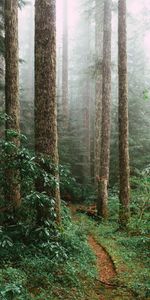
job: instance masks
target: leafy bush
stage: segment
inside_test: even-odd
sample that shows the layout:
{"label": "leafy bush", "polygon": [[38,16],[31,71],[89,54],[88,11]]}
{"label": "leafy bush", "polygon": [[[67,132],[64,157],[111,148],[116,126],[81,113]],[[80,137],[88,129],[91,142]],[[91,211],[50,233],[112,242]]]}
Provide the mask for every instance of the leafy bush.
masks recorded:
{"label": "leafy bush", "polygon": [[26,274],[21,270],[13,268],[14,267],[7,267],[3,270],[0,269],[0,295],[2,300],[11,300],[16,299],[21,300],[26,299],[30,299],[25,287],[27,282]]}
{"label": "leafy bush", "polygon": [[[22,243],[15,243],[9,248],[4,248],[3,254],[1,253],[1,257],[3,256],[3,268],[4,272],[0,269],[0,282],[2,299],[24,299],[31,299],[31,292],[35,298],[42,297],[46,299],[55,299],[54,296],[58,288],[63,294],[65,300],[67,294],[76,288],[78,296],[74,299],[82,299],[80,294],[84,295],[84,286],[82,286],[82,279],[89,281],[96,277],[96,271],[94,266],[95,258],[87,243],[85,234],[80,226],[71,222],[70,216],[65,206],[63,212],[64,218],[60,229],[58,232],[57,236],[49,236],[47,240],[39,239],[38,243],[26,245]],[[15,268],[10,267],[15,264]]]}
{"label": "leafy bush", "polygon": [[[5,176],[6,169],[18,170],[18,182],[21,186],[22,200],[22,207],[14,213],[13,209],[7,211],[1,212],[0,243],[0,259],[1,263],[0,276],[0,299],[5,300],[26,300],[33,298],[38,299],[55,299],[55,294],[59,288],[65,300],[67,294],[69,294],[73,288],[77,287],[77,299],[81,299],[81,294],[84,294],[81,277],[87,278],[90,281],[96,274],[95,268],[93,267],[94,257],[86,242],[86,237],[79,225],[73,224],[68,210],[64,204],[62,206],[62,222],[60,226],[56,225],[55,220],[55,199],[45,192],[40,192],[36,190],[35,182],[40,182],[44,186],[46,190],[53,190],[58,183],[55,175],[58,171],[49,158],[45,157],[36,158],[35,155],[21,144],[18,149],[13,142],[13,138],[17,136],[14,131],[8,131],[9,142],[1,138],[0,143],[0,153],[1,157],[0,168],[1,194],[2,196],[1,205],[6,205],[3,199],[7,185],[7,180]],[[61,188],[64,193],[71,192],[74,198],[78,197],[81,191],[79,186],[72,177],[68,169],[60,166],[60,174]],[[46,207],[47,212],[49,212],[49,218],[42,219],[40,224],[37,223],[37,206],[41,208]],[[19,136],[25,143],[27,139],[23,136]]]}

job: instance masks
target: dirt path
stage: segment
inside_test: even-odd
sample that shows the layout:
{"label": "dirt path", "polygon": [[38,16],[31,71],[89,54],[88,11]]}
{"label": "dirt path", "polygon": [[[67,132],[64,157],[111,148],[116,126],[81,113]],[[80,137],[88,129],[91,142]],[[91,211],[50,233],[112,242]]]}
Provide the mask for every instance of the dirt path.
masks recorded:
{"label": "dirt path", "polygon": [[[88,242],[90,246],[95,254],[97,258],[97,268],[99,272],[99,280],[106,284],[108,283],[117,275],[116,272],[113,262],[106,250],[98,243],[96,241],[92,235],[91,234],[88,238]],[[76,214],[78,207],[76,206],[71,205],[70,208],[72,212],[74,221],[75,220],[78,220],[78,216]]]}
{"label": "dirt path", "polygon": [[[112,281],[116,278],[117,274],[114,264],[109,254],[106,249],[96,241],[93,235],[89,235],[88,240],[88,242],[95,255],[97,259],[97,267],[99,275],[98,278],[97,283],[95,287],[96,289],[96,293],[98,297],[98,300],[131,300],[135,299],[132,294],[127,289],[123,289],[118,286],[115,285],[117,284]],[[80,217],[78,216],[77,212],[83,212],[85,211],[85,207],[80,205],[69,205],[70,208],[72,213],[72,216],[75,221],[79,221]],[[91,213],[91,209],[90,207],[90,211]]]}
{"label": "dirt path", "polygon": [[113,263],[109,255],[106,251],[101,245],[96,242],[93,236],[89,236],[88,241],[97,258],[97,266],[99,273],[99,279],[104,283],[109,284],[111,281],[116,275],[116,271]]}

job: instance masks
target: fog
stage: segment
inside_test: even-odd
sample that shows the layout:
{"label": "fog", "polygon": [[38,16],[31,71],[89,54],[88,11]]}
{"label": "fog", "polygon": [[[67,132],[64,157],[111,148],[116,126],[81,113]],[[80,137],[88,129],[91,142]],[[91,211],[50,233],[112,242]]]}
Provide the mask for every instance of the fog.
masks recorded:
{"label": "fog", "polygon": [[[67,142],[69,139],[68,153],[72,152],[72,156],[68,158],[68,154],[64,154],[60,149],[60,159],[62,163],[69,162],[72,166],[73,173],[78,177],[75,165],[80,165],[83,173],[88,171],[83,166],[87,163],[82,159],[87,149],[87,145],[81,145],[84,138],[85,131],[82,113],[87,105],[87,97],[89,102],[89,129],[90,149],[92,148],[94,136],[94,130],[95,80],[95,71],[97,67],[96,60],[97,60],[95,48],[95,6],[94,1],[78,0],[74,1],[68,0],[68,23],[67,34],[68,38],[67,45],[68,52],[65,58],[68,62],[67,79],[67,83],[64,82],[62,77],[63,59],[63,40],[64,36],[63,31],[63,0],[57,0],[57,89],[58,111],[58,127],[61,127],[61,118],[63,98],[62,92],[64,84],[67,84],[67,93],[69,109],[69,130],[66,135]],[[148,0],[127,0],[127,9],[128,61],[129,95],[130,138],[130,148],[131,166],[134,168],[144,168],[149,162],[148,154],[150,143],[150,98],[149,100],[150,79],[150,4]],[[33,135],[33,112],[34,90],[34,0],[19,10],[19,41],[20,57],[23,61],[20,65],[21,99],[22,105],[22,120],[26,119],[26,125],[22,128],[28,136]],[[111,156],[114,161],[117,150],[116,133],[117,115],[117,64],[118,60],[117,55],[117,12],[115,4],[118,2],[113,0],[112,29],[112,127],[111,140],[112,152]],[[60,148],[62,149],[65,143],[61,130],[59,130],[59,138]],[[114,166],[114,173],[111,178],[115,178],[116,169]],[[142,162],[139,162],[141,155],[143,158]],[[91,150],[90,156],[92,157],[93,153]],[[89,158],[85,155],[87,160]]]}

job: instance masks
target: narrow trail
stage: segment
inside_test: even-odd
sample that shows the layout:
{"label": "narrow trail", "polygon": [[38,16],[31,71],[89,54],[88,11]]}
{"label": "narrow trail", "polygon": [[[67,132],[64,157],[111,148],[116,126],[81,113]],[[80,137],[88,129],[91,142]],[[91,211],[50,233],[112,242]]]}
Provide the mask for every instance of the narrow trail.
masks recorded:
{"label": "narrow trail", "polygon": [[[115,277],[117,274],[112,260],[110,256],[104,248],[100,244],[96,242],[95,238],[91,235],[89,235],[88,240],[88,242],[91,248],[95,254],[97,261],[96,262],[99,275],[98,279],[101,285],[102,283],[104,286],[105,291],[101,292],[100,290],[97,290],[97,294],[99,298],[99,300],[107,300],[112,298],[109,298],[109,297],[112,292],[113,288],[113,286],[111,286],[111,282]],[[79,218],[76,213],[78,208],[73,205],[70,206],[70,207],[72,214],[74,220],[77,221]],[[107,292],[107,297],[106,295]]]}
{"label": "narrow trail", "polygon": [[[116,286],[113,282],[117,276],[117,274],[114,263],[106,249],[100,244],[98,243],[92,234],[91,233],[88,237],[88,241],[89,245],[94,253],[96,257],[96,261],[98,273],[98,283],[96,289],[96,293],[98,297],[98,300],[131,300],[135,299],[132,294],[126,290],[118,290],[119,286]],[[81,206],[69,205],[69,207],[72,213],[72,216],[75,221],[79,221],[81,219],[80,218],[77,213],[78,212],[83,210],[84,212],[85,208],[86,207]]]}
{"label": "narrow trail", "polygon": [[99,277],[100,281],[104,283],[109,284],[111,281],[116,275],[116,271],[113,263],[109,255],[106,251],[101,245],[97,243],[93,236],[89,236],[88,240],[89,244],[94,252],[97,258],[97,268],[99,272]]}
{"label": "narrow trail", "polygon": [[[91,235],[88,238],[88,242],[90,246],[95,254],[97,258],[97,268],[99,272],[99,279],[104,283],[109,284],[112,279],[117,275],[114,264],[110,256],[104,248],[100,244],[96,242],[95,238]],[[73,218],[74,220],[78,220],[78,218],[76,214],[77,210],[77,207],[73,206],[70,207],[70,208],[73,214]]]}

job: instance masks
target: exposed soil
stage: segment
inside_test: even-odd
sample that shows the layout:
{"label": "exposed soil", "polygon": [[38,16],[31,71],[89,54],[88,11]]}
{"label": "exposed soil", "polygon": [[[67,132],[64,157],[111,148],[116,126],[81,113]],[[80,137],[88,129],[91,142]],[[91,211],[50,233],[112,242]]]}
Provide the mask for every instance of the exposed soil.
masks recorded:
{"label": "exposed soil", "polygon": [[96,242],[93,236],[89,236],[88,241],[97,258],[97,268],[99,272],[99,277],[100,281],[104,283],[109,284],[116,275],[116,271],[113,263],[109,255],[106,251],[101,245]]}
{"label": "exposed soil", "polygon": [[[94,237],[91,234],[88,238],[88,242],[95,255],[97,259],[97,268],[99,273],[98,282],[96,290],[98,290],[96,292],[98,296],[98,300],[131,300],[135,299],[132,294],[126,290],[122,289],[120,290],[119,286],[118,286],[114,283],[116,276],[117,278],[117,273],[115,267],[115,266],[109,254],[105,248],[96,241]],[[95,219],[96,217],[96,210],[95,206],[86,207],[82,205],[69,205],[70,208],[73,216],[74,221],[75,220],[79,220],[79,216],[76,214],[77,212],[86,214],[87,215]]]}
{"label": "exposed soil", "polygon": [[[90,246],[95,254],[97,258],[97,268],[99,272],[99,280],[104,283],[109,284],[112,280],[117,274],[116,273],[115,267],[111,258],[105,249],[98,243],[96,241],[92,235],[91,235],[88,237],[88,241]],[[76,214],[76,212],[87,213],[85,214],[95,216],[96,214],[96,210],[95,206],[91,206],[87,208],[88,207],[83,206],[79,205],[81,206],[70,205],[70,209],[71,209],[73,215],[73,219],[77,221],[78,217]]]}

